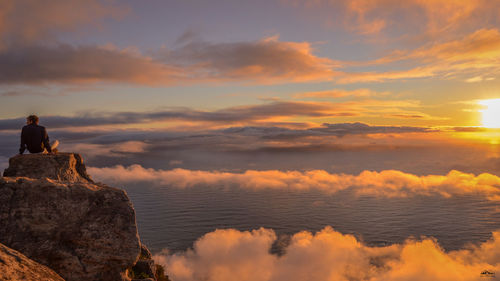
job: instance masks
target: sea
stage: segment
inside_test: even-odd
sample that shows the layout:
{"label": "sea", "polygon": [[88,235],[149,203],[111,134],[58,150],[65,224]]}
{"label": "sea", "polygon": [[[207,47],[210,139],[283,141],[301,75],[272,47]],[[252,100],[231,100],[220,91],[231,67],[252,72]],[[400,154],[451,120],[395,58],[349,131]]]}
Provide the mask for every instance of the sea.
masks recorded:
{"label": "sea", "polygon": [[140,237],[154,254],[166,249],[171,253],[187,250],[192,247],[194,242],[205,234],[215,230],[233,228],[241,231],[262,228],[274,229],[281,241],[300,231],[316,232],[329,225],[343,234],[352,234],[368,246],[384,246],[403,242],[407,239],[420,239],[424,237],[434,237],[446,251],[460,249],[472,244],[478,244],[491,238],[492,232],[500,228],[500,209],[497,202],[487,200],[479,196],[455,196],[448,198],[437,196],[413,196],[405,198],[385,198],[366,196],[358,196],[347,190],[332,194],[316,191],[250,190],[236,187],[232,188],[212,186],[183,188],[132,183],[122,186],[127,192],[135,208]]}

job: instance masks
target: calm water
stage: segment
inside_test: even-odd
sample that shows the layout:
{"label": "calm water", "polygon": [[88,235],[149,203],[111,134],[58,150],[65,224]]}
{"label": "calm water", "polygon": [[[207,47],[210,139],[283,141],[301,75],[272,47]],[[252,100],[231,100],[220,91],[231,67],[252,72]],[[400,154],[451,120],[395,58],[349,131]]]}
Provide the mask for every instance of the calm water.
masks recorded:
{"label": "calm water", "polygon": [[193,242],[205,234],[219,228],[234,228],[240,230],[248,230],[264,227],[274,229],[278,235],[289,235],[303,230],[316,231],[328,225],[341,232],[353,234],[370,245],[384,245],[402,242],[409,237],[431,236],[437,238],[441,246],[448,250],[458,249],[471,242],[476,243],[489,239],[493,230],[500,229],[500,211],[497,204],[480,197],[459,197],[447,198],[418,196],[420,197],[389,199],[385,198],[355,197],[347,191],[330,195],[314,191],[303,192],[293,191],[255,191],[238,189],[222,189],[210,187],[183,189],[168,187],[152,187],[140,185],[130,185],[122,187],[128,192],[136,210],[141,238],[154,253],[166,248],[173,251],[184,250],[192,246]]}

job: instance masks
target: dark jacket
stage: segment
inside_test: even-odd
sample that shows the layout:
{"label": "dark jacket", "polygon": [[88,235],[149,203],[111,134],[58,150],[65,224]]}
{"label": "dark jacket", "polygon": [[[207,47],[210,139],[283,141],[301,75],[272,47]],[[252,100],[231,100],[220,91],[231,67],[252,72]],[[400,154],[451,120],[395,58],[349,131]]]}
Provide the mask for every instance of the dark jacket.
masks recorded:
{"label": "dark jacket", "polygon": [[21,143],[19,151],[20,155],[25,151],[26,147],[30,153],[38,153],[43,152],[45,148],[49,152],[51,152],[51,148],[49,142],[49,138],[46,131],[45,127],[37,125],[32,123],[32,124],[27,125],[22,128],[21,139]]}

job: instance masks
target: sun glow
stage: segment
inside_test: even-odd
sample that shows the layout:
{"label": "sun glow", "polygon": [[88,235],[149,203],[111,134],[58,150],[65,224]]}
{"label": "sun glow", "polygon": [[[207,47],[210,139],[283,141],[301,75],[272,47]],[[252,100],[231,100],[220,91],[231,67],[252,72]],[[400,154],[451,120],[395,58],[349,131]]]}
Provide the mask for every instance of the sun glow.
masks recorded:
{"label": "sun glow", "polygon": [[482,114],[482,126],[488,128],[500,128],[500,99],[492,99],[488,100],[485,100],[479,101],[479,104],[485,107],[485,108],[481,110]]}

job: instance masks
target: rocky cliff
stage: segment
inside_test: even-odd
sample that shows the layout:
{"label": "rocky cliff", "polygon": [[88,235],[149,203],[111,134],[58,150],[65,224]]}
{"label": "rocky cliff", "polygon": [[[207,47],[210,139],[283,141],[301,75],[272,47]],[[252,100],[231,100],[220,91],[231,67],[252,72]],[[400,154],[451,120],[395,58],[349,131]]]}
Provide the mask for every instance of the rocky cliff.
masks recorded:
{"label": "rocky cliff", "polygon": [[18,155],[9,159],[9,167],[4,172],[3,177],[24,177],[40,179],[47,178],[60,181],[79,182],[87,183],[92,181],[86,170],[82,157],[78,154],[70,153],[61,153],[57,154],[34,154]]}
{"label": "rocky cliff", "polygon": [[135,219],[135,212],[125,191],[94,182],[87,174],[81,157],[77,154],[62,153],[54,155],[41,154],[16,156],[10,159],[9,165],[0,181],[0,242],[22,253],[31,259],[49,267],[66,280],[130,280],[127,273],[138,261],[141,251],[141,245]]}
{"label": "rocky cliff", "polygon": [[16,281],[20,280],[29,281],[36,281],[45,280],[62,281],[64,280],[59,275],[49,268],[34,261],[28,258],[21,253],[5,246],[5,245],[0,244],[0,280],[9,281]]}

